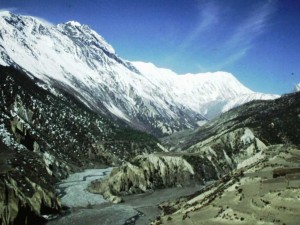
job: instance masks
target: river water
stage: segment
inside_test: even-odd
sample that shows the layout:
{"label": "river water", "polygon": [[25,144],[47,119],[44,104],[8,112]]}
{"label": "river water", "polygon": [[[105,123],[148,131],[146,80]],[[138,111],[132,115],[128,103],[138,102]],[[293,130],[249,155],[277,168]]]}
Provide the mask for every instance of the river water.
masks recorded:
{"label": "river water", "polygon": [[161,202],[182,196],[192,194],[197,191],[204,187],[199,185],[180,188],[170,188],[158,190],[141,194],[138,194],[124,197],[124,202],[119,204],[115,204],[108,202],[99,194],[92,194],[86,190],[87,186],[94,180],[99,179],[105,179],[111,172],[112,168],[108,168],[106,169],[91,169],[81,172],[72,174],[66,179],[62,181],[58,184],[57,189],[63,205],[70,208],[69,213],[54,220],[48,222],[47,225],[144,225],[148,224],[160,214],[160,211],[157,206]]}
{"label": "river water", "polygon": [[106,202],[106,200],[100,195],[91,193],[86,190],[89,184],[93,181],[97,179],[103,179],[107,177],[111,173],[112,168],[108,168],[106,169],[88,169],[82,172],[75,173],[70,175],[67,179],[61,181],[57,186],[57,190],[61,199],[62,205],[72,208],[77,207],[86,207],[99,204]]}

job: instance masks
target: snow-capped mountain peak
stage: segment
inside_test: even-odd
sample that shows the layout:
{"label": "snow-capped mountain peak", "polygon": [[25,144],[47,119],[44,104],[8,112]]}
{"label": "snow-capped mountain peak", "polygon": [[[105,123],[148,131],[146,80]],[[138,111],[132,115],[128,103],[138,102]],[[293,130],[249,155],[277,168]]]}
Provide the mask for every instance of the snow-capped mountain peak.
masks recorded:
{"label": "snow-capped mountain peak", "polygon": [[69,21],[65,23],[72,26],[79,26],[80,28],[81,24],[79,22],[75,21]]}
{"label": "snow-capped mountain peak", "polygon": [[277,97],[272,95],[256,95],[237,80],[232,74],[224,72],[179,75],[168,69],[159,68],[149,63],[125,61],[115,54],[113,47],[105,41],[103,37],[85,25],[72,21],[54,26],[41,21],[37,18],[26,16],[19,16],[4,11],[0,15],[0,65],[16,65],[26,71],[50,85],[62,88],[71,93],[77,98],[92,109],[98,112],[112,115],[135,127],[158,135],[167,134],[180,130],[197,127],[198,122],[214,116],[222,112],[228,103],[233,102],[226,109],[256,98],[267,99]]}
{"label": "snow-capped mountain peak", "polygon": [[115,54],[115,51],[112,46],[105,41],[104,38],[97,33],[88,26],[86,25],[82,25],[78,22],[74,21],[69,21],[69,22],[62,24],[57,25],[58,29],[59,30],[63,33],[70,36],[70,37],[77,38],[83,42],[81,43],[90,46],[91,44],[98,45],[97,47],[99,47],[106,51],[110,53]]}

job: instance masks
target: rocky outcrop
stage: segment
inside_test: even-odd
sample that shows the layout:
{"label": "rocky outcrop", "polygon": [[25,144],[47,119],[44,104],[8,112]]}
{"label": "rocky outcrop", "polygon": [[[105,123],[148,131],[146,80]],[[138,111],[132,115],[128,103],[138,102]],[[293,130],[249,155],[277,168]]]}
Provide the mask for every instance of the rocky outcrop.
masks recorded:
{"label": "rocky outcrop", "polygon": [[145,192],[152,190],[169,187],[183,186],[190,185],[196,182],[202,182],[205,180],[217,179],[217,173],[216,169],[211,162],[204,157],[197,155],[184,154],[176,155],[161,154],[157,155],[152,154],[150,155],[144,155],[136,157],[130,162],[125,164],[120,167],[113,170],[108,180],[93,182],[89,188],[89,191],[96,193],[101,193],[106,198],[114,202],[118,202],[122,199],[116,196]]}
{"label": "rocky outcrop", "polygon": [[123,165],[119,168],[115,168],[108,180],[95,182],[90,186],[89,191],[96,193],[102,193],[107,199],[115,201],[116,196],[145,192],[151,190],[169,187],[188,185],[197,182],[202,182],[220,179],[225,174],[238,167],[242,167],[261,157],[261,153],[267,147],[257,138],[256,138],[250,129],[244,128],[214,136],[192,147],[186,152],[169,153],[138,156],[130,162]]}
{"label": "rocky outcrop", "polygon": [[[188,184],[192,181],[196,182],[216,180],[236,169],[243,168],[256,162],[262,159],[266,148],[271,145],[281,143],[294,144],[299,145],[300,109],[300,93],[288,95],[274,101],[265,102],[261,101],[253,102],[225,113],[221,117],[210,122],[193,132],[189,132],[189,136],[184,136],[177,138],[178,146],[185,151],[170,152],[166,155],[159,155],[141,156],[136,158],[130,163],[124,165],[112,173],[108,181],[101,182],[98,185],[94,184],[93,190],[98,188],[100,193],[106,193],[114,195],[131,194],[159,188],[169,187],[176,185]],[[181,159],[181,164],[184,167],[176,167],[172,163],[172,158]],[[168,145],[167,139],[162,140]],[[186,167],[185,161],[190,166]],[[170,137],[168,141],[173,140]],[[187,168],[193,168],[189,171]]]}
{"label": "rocky outcrop", "polygon": [[[192,195],[161,203],[160,206],[163,212],[161,217],[151,224],[170,224],[174,225],[185,224],[265,224],[299,224],[299,208],[298,202],[300,186],[300,174],[299,163],[300,149],[292,145],[274,145],[265,149],[262,158],[253,163],[246,166],[241,169],[235,170],[218,181],[198,192]],[[290,173],[281,174],[279,177],[273,175],[284,170]]]}
{"label": "rocky outcrop", "polygon": [[45,221],[48,216],[59,213],[61,207],[59,199],[56,196],[52,184],[58,181],[58,178],[48,173],[47,168],[42,157],[34,152],[29,151],[12,142],[13,146],[7,146],[0,139],[0,222],[1,225],[7,225],[16,224],[21,225],[40,224]]}
{"label": "rocky outcrop", "polygon": [[53,193],[43,188],[26,177],[19,180],[15,180],[12,175],[16,176],[16,174],[1,174],[0,187],[0,225],[9,225],[13,224],[24,225],[40,224],[46,221],[46,217],[52,214],[58,214],[61,208],[60,202]]}
{"label": "rocky outcrop", "polygon": [[250,129],[246,127],[247,128],[239,128],[235,130],[231,131],[227,131],[211,137],[190,147],[186,152],[195,153],[199,153],[206,156],[209,159],[214,161],[216,165],[221,166],[226,165],[231,167],[231,170],[241,166],[247,160],[258,153],[264,150],[266,146],[260,139],[256,137]]}

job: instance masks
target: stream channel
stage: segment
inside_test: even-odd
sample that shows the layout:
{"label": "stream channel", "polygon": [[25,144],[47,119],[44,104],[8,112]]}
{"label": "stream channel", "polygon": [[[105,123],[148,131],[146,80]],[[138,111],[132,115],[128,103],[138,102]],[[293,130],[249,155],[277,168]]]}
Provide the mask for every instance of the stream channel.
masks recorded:
{"label": "stream channel", "polygon": [[104,179],[109,176],[112,168],[108,168],[104,169],[89,169],[82,172],[72,174],[66,179],[61,181],[57,186],[58,193],[61,199],[62,205],[69,208],[68,213],[48,222],[47,225],[144,225],[149,224],[161,213],[157,206],[161,202],[182,196],[192,194],[196,191],[200,190],[203,186],[197,185],[189,187],[160,189],[141,194],[137,194],[123,197],[124,202],[118,204],[114,204],[106,201],[101,195],[89,193],[86,189],[93,180],[100,179]]}

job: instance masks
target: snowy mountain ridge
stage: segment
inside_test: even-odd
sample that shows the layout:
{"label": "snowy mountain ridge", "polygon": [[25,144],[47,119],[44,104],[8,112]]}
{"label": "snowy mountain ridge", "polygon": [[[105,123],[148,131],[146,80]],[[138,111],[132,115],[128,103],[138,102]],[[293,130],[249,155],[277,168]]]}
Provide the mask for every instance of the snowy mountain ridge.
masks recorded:
{"label": "snowy mountain ridge", "polygon": [[297,84],[296,84],[294,88],[294,92],[296,92],[300,91],[300,83],[299,83]]}
{"label": "snowy mountain ridge", "polygon": [[231,73],[221,72],[178,75],[171,70],[158,68],[152,64],[140,62],[131,62],[124,60],[117,56],[114,49],[98,34],[87,26],[74,21],[56,25],[51,25],[33,17],[15,15],[9,12],[0,12],[0,64],[5,66],[12,65],[19,67],[28,73],[44,81],[47,85],[59,87],[71,93],[95,111],[114,116],[136,128],[150,132],[158,136],[172,133],[179,130],[197,127],[197,123],[212,117],[231,108],[254,99],[272,99],[279,96],[256,93],[243,86]]}

